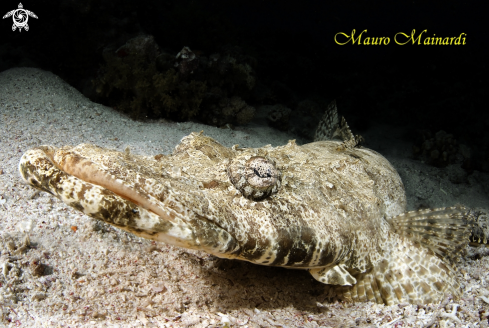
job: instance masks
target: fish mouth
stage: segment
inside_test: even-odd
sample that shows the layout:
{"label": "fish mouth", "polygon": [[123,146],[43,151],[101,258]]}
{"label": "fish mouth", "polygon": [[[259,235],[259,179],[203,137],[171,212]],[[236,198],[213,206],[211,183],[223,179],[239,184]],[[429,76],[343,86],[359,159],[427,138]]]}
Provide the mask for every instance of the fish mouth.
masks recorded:
{"label": "fish mouth", "polygon": [[165,194],[166,198],[156,196],[141,186],[142,181],[152,185],[147,179],[141,178],[138,184],[130,185],[119,176],[111,174],[102,168],[101,165],[75,152],[49,146],[41,146],[28,151],[23,155],[19,164],[19,170],[23,179],[31,185],[37,188],[52,194],[68,205],[94,218],[105,222],[144,238],[163,242],[177,246],[194,249],[200,249],[220,257],[235,258],[229,253],[236,253],[239,248],[235,239],[226,231],[208,219],[198,215],[181,204],[174,194]]}

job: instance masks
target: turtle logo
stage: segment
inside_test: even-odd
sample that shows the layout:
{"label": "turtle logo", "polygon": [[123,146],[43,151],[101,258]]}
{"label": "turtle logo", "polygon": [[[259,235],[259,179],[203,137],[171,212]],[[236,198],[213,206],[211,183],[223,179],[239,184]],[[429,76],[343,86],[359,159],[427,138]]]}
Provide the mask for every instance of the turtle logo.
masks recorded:
{"label": "turtle logo", "polygon": [[18,8],[13,10],[9,12],[3,16],[3,19],[7,18],[11,16],[13,17],[13,20],[12,31],[15,31],[17,27],[18,28],[20,33],[23,27],[27,32],[29,29],[29,27],[27,23],[28,21],[28,17],[30,16],[37,19],[38,18],[33,12],[23,9],[23,7],[22,3],[19,3]]}

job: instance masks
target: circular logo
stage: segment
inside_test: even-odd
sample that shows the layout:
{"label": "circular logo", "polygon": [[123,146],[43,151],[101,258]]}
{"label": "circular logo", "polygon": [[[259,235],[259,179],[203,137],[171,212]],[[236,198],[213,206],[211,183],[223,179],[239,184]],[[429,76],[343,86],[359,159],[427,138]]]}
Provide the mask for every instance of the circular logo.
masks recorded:
{"label": "circular logo", "polygon": [[28,18],[28,16],[25,10],[21,9],[17,9],[14,14],[13,16],[14,24],[18,27],[23,27],[27,24]]}

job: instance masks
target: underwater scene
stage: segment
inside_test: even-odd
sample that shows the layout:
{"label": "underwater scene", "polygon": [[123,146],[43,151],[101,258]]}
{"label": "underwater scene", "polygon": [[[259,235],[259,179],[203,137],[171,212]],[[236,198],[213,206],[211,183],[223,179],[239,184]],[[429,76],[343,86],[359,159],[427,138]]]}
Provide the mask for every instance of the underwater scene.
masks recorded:
{"label": "underwater scene", "polygon": [[489,202],[489,113],[486,100],[489,90],[482,8],[453,1],[438,3],[398,2],[306,2],[195,0],[129,1],[121,0],[46,0],[25,2],[3,1],[0,5],[0,187],[0,327],[489,327]]}

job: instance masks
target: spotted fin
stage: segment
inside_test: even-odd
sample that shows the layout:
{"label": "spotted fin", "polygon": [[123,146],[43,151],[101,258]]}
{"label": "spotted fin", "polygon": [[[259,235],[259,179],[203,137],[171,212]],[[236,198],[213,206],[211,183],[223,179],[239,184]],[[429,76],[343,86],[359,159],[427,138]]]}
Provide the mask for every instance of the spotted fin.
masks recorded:
{"label": "spotted fin", "polygon": [[309,271],[314,278],[319,281],[325,284],[346,286],[350,286],[356,283],[356,279],[352,276],[350,274],[345,268],[345,264],[340,264],[332,267],[325,268],[311,269]]}
{"label": "spotted fin", "polygon": [[323,116],[318,126],[315,134],[314,141],[318,141],[331,140],[336,138],[340,138],[340,121],[337,110],[336,102],[334,99],[328,106],[326,111]]}
{"label": "spotted fin", "polygon": [[462,292],[453,268],[431,250],[416,243],[408,238],[394,233],[390,233],[383,258],[378,261],[372,269],[366,272],[353,275],[358,282],[352,286],[332,286],[333,290],[340,300],[359,302],[371,301],[381,304],[391,305],[400,303],[423,304],[441,301],[446,293],[458,298]]}
{"label": "spotted fin", "polygon": [[450,262],[454,260],[456,255],[466,246],[474,226],[474,216],[471,211],[461,206],[407,212],[388,220],[394,231],[389,232],[384,247],[383,257],[376,261],[372,269],[366,272],[352,275],[358,282],[351,286],[337,286],[333,289],[341,299],[352,301],[372,301],[389,305],[407,302],[414,304],[423,304],[440,301],[447,294],[451,294],[457,297],[461,295],[461,289],[452,266]]}
{"label": "spotted fin", "polygon": [[355,147],[365,140],[359,135],[354,136],[351,131],[344,117],[339,118],[335,99],[328,105],[327,109],[318,125],[315,135],[314,141],[321,141],[337,139],[343,141],[339,150],[350,149]]}
{"label": "spotted fin", "polygon": [[417,211],[412,211],[404,213],[389,220],[389,221],[396,232],[407,237],[416,242],[430,249],[440,257],[449,261],[453,260],[467,244],[474,228],[474,216],[472,212],[466,208],[461,206],[455,206],[453,207],[430,209],[425,209]]}

